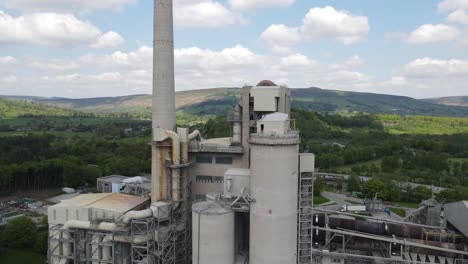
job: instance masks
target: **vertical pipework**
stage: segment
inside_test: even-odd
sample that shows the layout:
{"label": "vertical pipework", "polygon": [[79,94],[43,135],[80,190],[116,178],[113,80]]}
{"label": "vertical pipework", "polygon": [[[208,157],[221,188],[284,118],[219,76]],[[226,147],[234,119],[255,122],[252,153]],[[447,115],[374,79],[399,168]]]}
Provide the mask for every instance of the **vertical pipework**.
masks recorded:
{"label": "vertical pipework", "polygon": [[153,100],[152,125],[153,131],[158,128],[174,131],[176,126],[175,105],[174,53],[173,26],[173,0],[154,0],[154,18],[153,75]]}

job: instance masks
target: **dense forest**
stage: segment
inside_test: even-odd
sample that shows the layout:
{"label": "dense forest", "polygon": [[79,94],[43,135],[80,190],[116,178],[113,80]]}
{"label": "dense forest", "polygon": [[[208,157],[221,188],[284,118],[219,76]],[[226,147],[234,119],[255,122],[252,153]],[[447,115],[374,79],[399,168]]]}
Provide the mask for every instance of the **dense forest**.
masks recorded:
{"label": "dense forest", "polygon": [[[131,176],[150,172],[150,122],[125,118],[101,118],[89,116],[70,116],[68,117],[24,117],[8,120],[3,119],[0,124],[0,191],[4,193],[12,191],[66,186],[75,187],[88,185],[94,186],[96,178],[102,175],[119,174]],[[384,123],[381,116],[360,114],[356,115],[332,115],[294,109],[292,113],[293,123],[301,133],[301,151],[315,153],[317,158],[317,170],[322,171],[344,173],[372,177],[387,184],[392,180],[408,181],[457,189],[458,194],[466,193],[463,187],[468,188],[468,133],[445,133],[447,128],[434,121],[434,127],[427,127],[426,130],[438,130],[432,134],[404,133],[405,125],[396,132],[389,129],[385,122],[391,122],[393,117],[386,115]],[[201,129],[205,138],[229,136],[229,124],[224,116],[216,116],[205,123],[192,126],[192,129]],[[408,117],[408,122],[412,122],[416,128],[418,122],[430,122],[430,117],[418,118]],[[456,120],[442,120],[450,124],[454,123],[466,127],[464,119]],[[450,193],[445,197],[454,197],[456,194]]]}

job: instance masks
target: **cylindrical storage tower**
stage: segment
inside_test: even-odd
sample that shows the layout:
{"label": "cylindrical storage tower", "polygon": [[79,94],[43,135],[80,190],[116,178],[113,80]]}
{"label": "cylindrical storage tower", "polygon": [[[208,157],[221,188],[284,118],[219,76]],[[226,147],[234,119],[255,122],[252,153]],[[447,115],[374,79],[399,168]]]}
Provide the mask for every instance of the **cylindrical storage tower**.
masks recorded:
{"label": "cylindrical storage tower", "polygon": [[234,212],[221,206],[213,201],[207,201],[205,202],[198,203],[192,206],[192,263],[197,264],[234,264]]}
{"label": "cylindrical storage tower", "polygon": [[295,264],[297,252],[297,211],[298,179],[298,148],[299,138],[297,134],[271,135],[253,134],[250,139],[251,147],[251,171],[250,188],[251,194],[255,200],[250,206],[250,241],[249,264]]}

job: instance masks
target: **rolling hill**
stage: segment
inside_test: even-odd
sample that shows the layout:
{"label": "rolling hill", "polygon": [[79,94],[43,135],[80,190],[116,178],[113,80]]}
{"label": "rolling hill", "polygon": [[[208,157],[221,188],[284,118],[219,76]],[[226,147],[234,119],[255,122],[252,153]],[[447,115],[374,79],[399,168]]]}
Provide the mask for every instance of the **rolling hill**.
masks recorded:
{"label": "rolling hill", "polygon": [[456,96],[452,97],[447,97],[433,98],[423,99],[424,101],[437,104],[453,106],[459,106],[468,107],[468,96]]}
{"label": "rolling hill", "polygon": [[[328,90],[312,87],[313,88],[292,89],[292,106],[322,113],[347,113],[362,112],[376,114],[419,115],[463,117],[468,117],[468,107],[461,106],[437,104],[426,100],[419,100],[408,97],[378,94]],[[28,100],[50,106],[87,112],[100,113],[113,113],[117,114],[128,113],[132,115],[149,117],[151,108],[151,95],[131,95],[129,96],[78,99],[56,98],[28,97],[15,96],[10,98],[15,99]],[[226,114],[240,98],[241,89],[235,88],[215,88],[209,89],[178,92],[176,96],[176,105],[179,111],[195,115]]]}
{"label": "rolling hill", "polygon": [[76,113],[76,111],[69,110],[63,109],[57,107],[47,106],[37,102],[29,101],[23,101],[4,99],[0,98],[0,118],[14,118],[22,116],[70,116]]}

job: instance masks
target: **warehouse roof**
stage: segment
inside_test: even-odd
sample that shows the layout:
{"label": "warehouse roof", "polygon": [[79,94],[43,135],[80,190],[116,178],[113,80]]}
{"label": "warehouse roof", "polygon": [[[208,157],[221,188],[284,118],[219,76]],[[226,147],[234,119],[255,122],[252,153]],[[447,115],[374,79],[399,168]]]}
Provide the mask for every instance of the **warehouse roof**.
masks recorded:
{"label": "warehouse roof", "polygon": [[53,207],[78,206],[100,209],[105,210],[122,213],[125,213],[132,210],[137,207],[138,207],[149,200],[148,198],[130,195],[118,193],[100,193],[98,194],[85,194],[66,200],[65,200]]}

